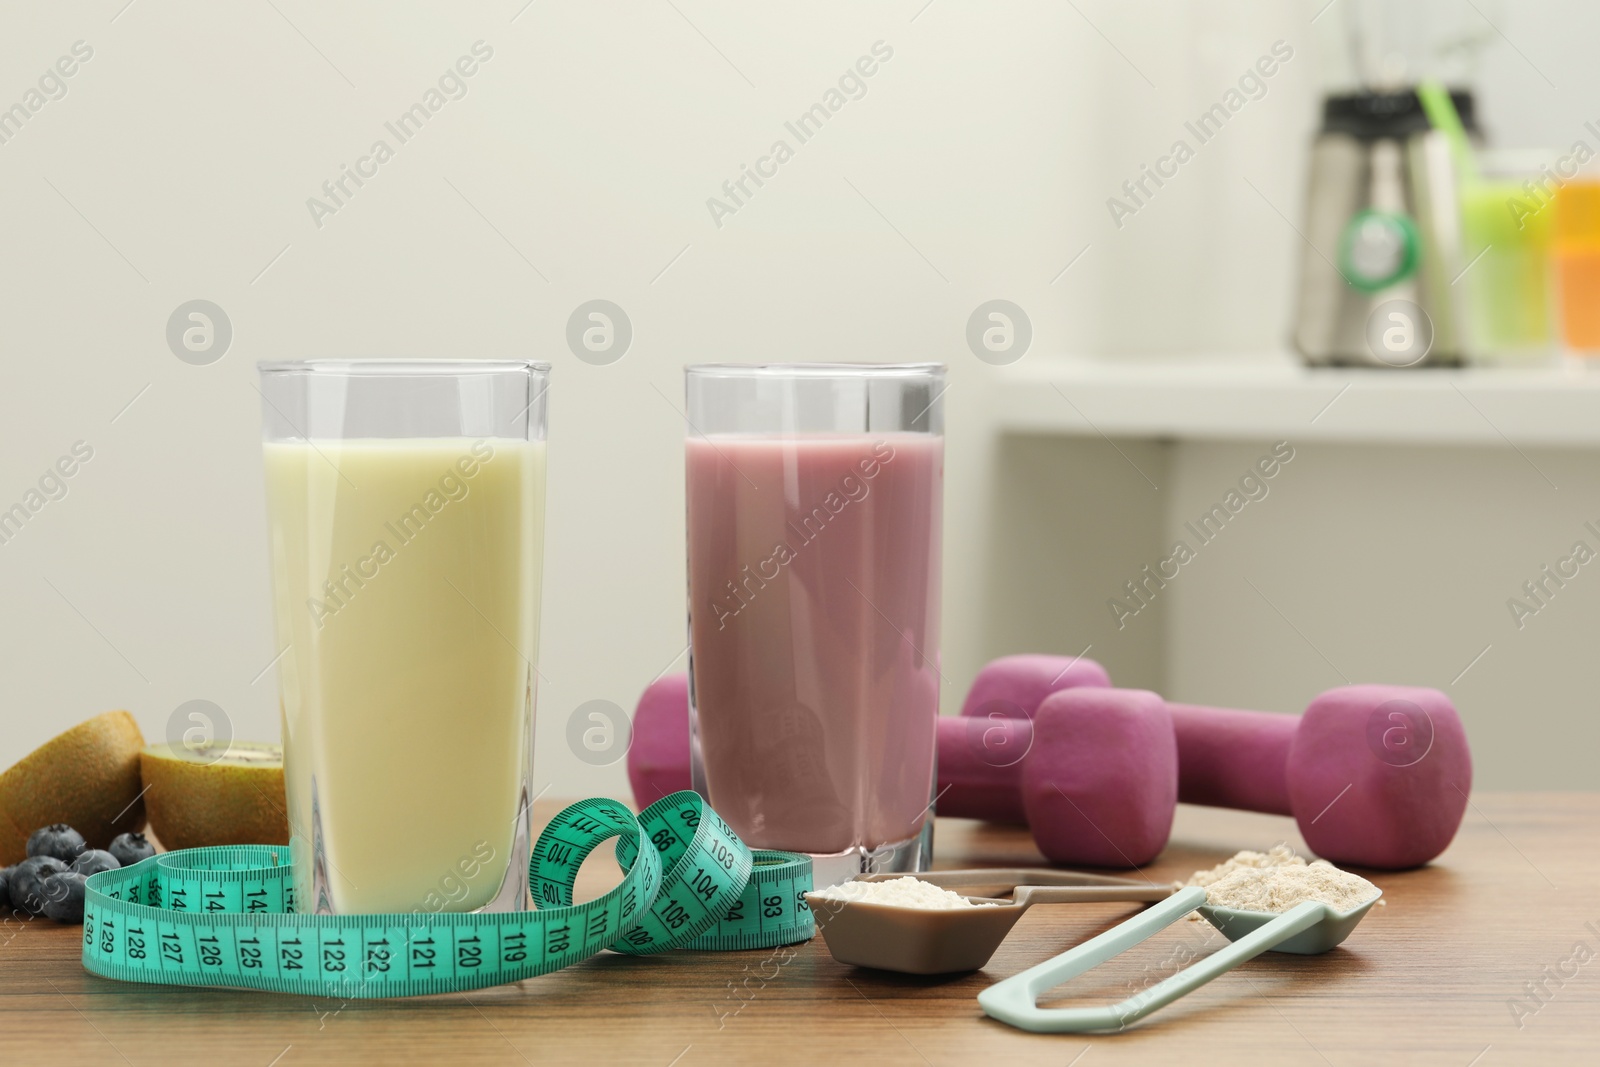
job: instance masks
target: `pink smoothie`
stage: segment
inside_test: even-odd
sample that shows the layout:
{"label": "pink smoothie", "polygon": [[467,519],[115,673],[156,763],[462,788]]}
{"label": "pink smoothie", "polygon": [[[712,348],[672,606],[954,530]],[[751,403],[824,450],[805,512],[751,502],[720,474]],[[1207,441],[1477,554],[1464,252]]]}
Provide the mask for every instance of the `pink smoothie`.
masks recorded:
{"label": "pink smoothie", "polygon": [[753,846],[826,854],[903,842],[921,831],[930,799],[939,695],[938,653],[943,459],[942,438],[927,433],[778,436],[711,435],[687,440],[688,561],[693,705],[710,804]]}

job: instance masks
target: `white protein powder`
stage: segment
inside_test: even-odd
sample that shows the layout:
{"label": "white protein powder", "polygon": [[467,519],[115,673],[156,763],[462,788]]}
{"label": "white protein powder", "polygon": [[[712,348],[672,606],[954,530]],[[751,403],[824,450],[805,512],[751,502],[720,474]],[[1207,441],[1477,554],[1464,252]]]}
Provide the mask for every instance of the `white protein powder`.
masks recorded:
{"label": "white protein powder", "polygon": [[1242,851],[1224,863],[1205,871],[1197,871],[1187,884],[1207,888],[1207,904],[1234,909],[1276,913],[1286,911],[1307,900],[1322,902],[1339,911],[1348,911],[1378,896],[1379,888],[1364,878],[1337,868],[1322,859],[1308,863],[1285,845],[1277,845],[1266,853]]}
{"label": "white protein powder", "polygon": [[1240,869],[1261,869],[1289,865],[1306,867],[1306,861],[1285,844],[1281,843],[1272,846],[1266,853],[1247,850],[1240,851],[1227,861],[1207,870],[1197,872],[1183,885],[1190,886],[1207,887]]}
{"label": "white protein powder", "polygon": [[997,906],[989,903],[979,904],[951,891],[910,876],[884,881],[851,881],[816,891],[815,895],[824,899],[845,902],[859,902],[925,910],[948,910]]}

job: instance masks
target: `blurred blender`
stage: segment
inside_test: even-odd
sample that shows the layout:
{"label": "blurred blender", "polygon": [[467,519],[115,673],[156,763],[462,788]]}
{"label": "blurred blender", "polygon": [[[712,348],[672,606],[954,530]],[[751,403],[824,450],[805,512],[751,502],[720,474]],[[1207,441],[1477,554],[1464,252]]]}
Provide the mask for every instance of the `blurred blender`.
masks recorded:
{"label": "blurred blender", "polygon": [[[1452,284],[1464,265],[1458,185],[1459,152],[1418,98],[1416,79],[1431,74],[1455,86],[1465,85],[1479,45],[1470,25],[1419,5],[1350,0],[1315,25],[1326,78],[1321,127],[1312,146],[1294,344],[1308,363],[1404,366],[1459,363],[1464,356],[1462,292]],[[1473,98],[1465,88],[1447,92],[1462,138],[1473,134]]]}

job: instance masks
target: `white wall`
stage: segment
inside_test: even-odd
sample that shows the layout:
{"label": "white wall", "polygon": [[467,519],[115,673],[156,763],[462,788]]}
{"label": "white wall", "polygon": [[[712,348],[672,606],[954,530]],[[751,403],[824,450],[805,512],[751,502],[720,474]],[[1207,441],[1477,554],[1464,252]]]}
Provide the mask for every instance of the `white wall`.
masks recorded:
{"label": "white wall", "polygon": [[[4,294],[0,428],[0,499],[11,502],[78,439],[96,455],[0,554],[0,764],[95,711],[125,705],[156,738],[180,702],[209,698],[230,714],[237,737],[277,737],[272,659],[254,361],[322,355],[533,355],[555,361],[538,773],[559,794],[625,790],[620,766],[596,772],[569,757],[561,736],[568,712],[597,696],[625,705],[684,648],[680,419],[656,391],[679,398],[683,363],[719,359],[947,359],[953,499],[981,479],[980,365],[963,343],[966,316],[979,301],[1002,293],[1032,308],[1041,347],[1083,343],[1090,301],[1048,283],[1070,258],[1091,197],[1073,163],[1100,119],[1088,103],[1106,89],[1098,45],[1070,10],[1036,3],[990,13],[956,4],[861,4],[561,3],[460,5],[323,5],[281,0],[274,6],[148,3],[11,8],[0,36],[0,99],[9,104],[78,39],[95,54],[0,152],[0,293]],[[854,100],[720,230],[704,203],[880,39],[895,53]],[[451,102],[337,213],[314,226],[306,202],[480,38],[495,49],[460,100]],[[624,306],[636,327],[634,346],[619,364],[592,368],[565,351],[565,319],[580,302],[602,295]],[[180,363],[164,343],[165,320],[179,303],[200,296],[222,305],[235,325],[233,347],[211,367]],[[950,553],[964,552],[981,515],[953,508]],[[973,595],[960,565],[951,565],[951,601]]]}
{"label": "white wall", "polygon": [[[46,467],[81,438],[96,455],[0,555],[0,765],[89,714],[124,705],[155,738],[180,702],[205,697],[228,711],[237,737],[277,737],[261,496],[254,361],[322,355],[533,355],[555,361],[538,775],[557,795],[625,790],[620,766],[594,772],[569,756],[561,736],[568,712],[592,697],[631,706],[640,688],[683,649],[680,421],[672,409],[684,363],[712,359],[944,359],[951,364],[946,658],[950,707],[993,644],[975,606],[985,602],[986,501],[997,447],[986,430],[986,367],[965,349],[965,319],[980,301],[1004,296],[1031,313],[1036,351],[1191,351],[1277,347],[1286,331],[1295,239],[1277,212],[1296,217],[1317,78],[1309,6],[1284,0],[1220,4],[1008,3],[641,3],[239,4],[107,0],[89,5],[10,5],[0,17],[0,107],[21,99],[40,73],[81,39],[95,55],[0,150],[0,368],[0,504],[20,499]],[[1508,99],[1536,104],[1554,142],[1595,96],[1568,4],[1521,6],[1499,24],[1566,88],[1551,91],[1502,46],[1485,65]],[[1298,50],[1267,90],[1121,230],[1111,224],[1104,201],[1280,38]],[[716,227],[704,203],[880,39],[895,50],[868,86],[735,215]],[[495,50],[468,87],[319,229],[305,203],[479,39]],[[636,327],[633,350],[612,367],[586,366],[564,349],[566,316],[594,296],[621,303]],[[169,313],[197,296],[220,303],[234,324],[233,347],[210,367],[180,363],[163,339]],[[1199,646],[1176,655],[1181,696],[1208,686]],[[1303,684],[1294,660],[1265,665],[1272,696]],[[1179,461],[1205,487],[1208,460]]]}

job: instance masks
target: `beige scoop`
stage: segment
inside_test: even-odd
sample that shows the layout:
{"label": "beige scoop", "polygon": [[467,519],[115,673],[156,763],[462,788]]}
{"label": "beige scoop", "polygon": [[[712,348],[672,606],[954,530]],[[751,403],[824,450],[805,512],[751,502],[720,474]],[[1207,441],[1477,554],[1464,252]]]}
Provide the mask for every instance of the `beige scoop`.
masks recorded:
{"label": "beige scoop", "polygon": [[[918,873],[913,877],[941,888],[1009,893],[1011,898],[961,893],[975,903],[995,906],[936,910],[830,899],[811,892],[805,896],[832,957],[842,963],[912,974],[941,974],[983,968],[1025,910],[1035,904],[1160,901],[1174,893],[1174,886],[1070,871],[1031,869],[977,869]],[[861,881],[883,881],[907,876],[899,873],[864,876]]]}

